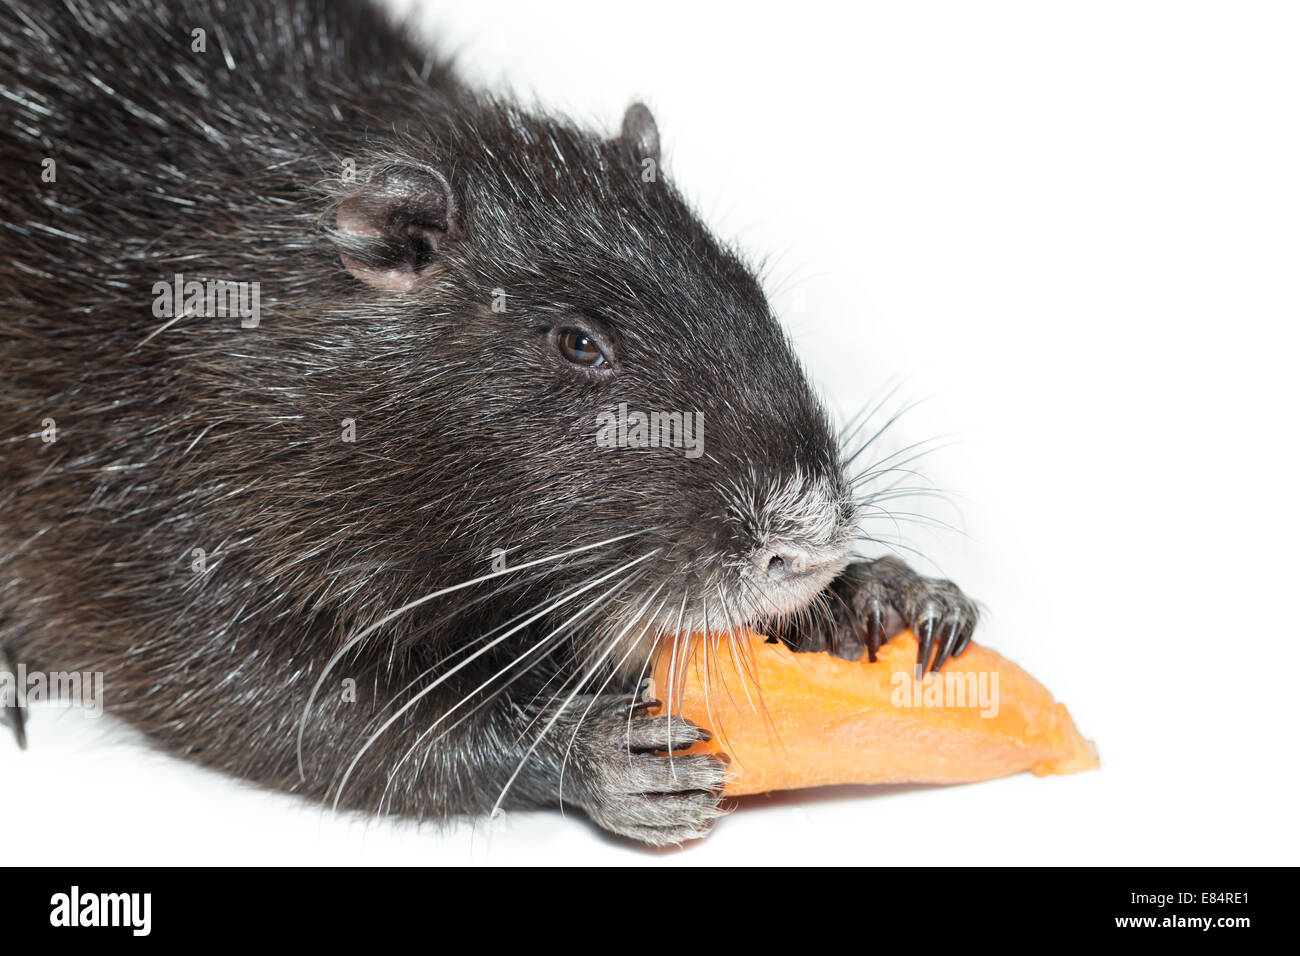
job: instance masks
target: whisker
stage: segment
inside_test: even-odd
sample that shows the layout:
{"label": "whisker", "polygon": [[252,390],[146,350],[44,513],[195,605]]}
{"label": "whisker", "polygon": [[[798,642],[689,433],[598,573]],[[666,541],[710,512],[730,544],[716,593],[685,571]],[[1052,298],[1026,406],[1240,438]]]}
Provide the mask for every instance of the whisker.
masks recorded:
{"label": "whisker", "polygon": [[656,529],[644,529],[569,550],[560,554],[534,560],[514,567],[491,573],[451,586],[437,590],[405,604],[364,629],[346,641],[329,659],[310,692],[298,730],[296,745],[296,757],[300,778],[305,782],[306,776],[302,755],[302,746],[308,719],[315,700],[328,675],[347,652],[380,627],[415,608],[436,598],[500,577],[600,547],[643,534]]}
{"label": "whisker", "polygon": [[[527,704],[531,707],[536,706],[542,695],[551,685],[561,673],[557,672],[550,676],[544,684],[533,695]],[[522,671],[501,687],[494,691],[492,695],[474,708],[475,711],[497,696],[527,672]],[[644,576],[644,568],[625,582],[619,585],[619,590],[623,590],[625,586],[629,586]],[[520,733],[520,739],[536,722],[539,718],[535,716],[523,729]],[[569,681],[566,681],[561,687],[561,691],[568,686]],[[552,695],[551,700],[554,701],[559,693]]]}
{"label": "whisker", "polygon": [[[753,682],[755,691],[758,696],[758,709],[754,712],[761,713],[770,741],[774,741],[784,750],[784,745],[763,695],[763,688],[755,670],[756,664],[753,647],[747,641],[742,656],[746,663],[745,671]],[[824,590],[815,601],[818,610],[829,618],[830,613],[827,607]],[[802,608],[796,615],[796,628],[802,627],[801,621],[807,616]],[[732,752],[731,757],[744,767],[743,758]],[[744,581],[746,585],[753,587],[752,583]],[[733,635],[733,649],[736,642]],[[779,637],[776,642],[781,643]]]}
{"label": "whisker", "polygon": [[[919,550],[901,542],[891,542],[878,538],[868,537],[864,540],[872,543],[882,545],[897,554],[899,549],[912,554],[933,567],[941,578],[945,576],[940,566],[927,555]],[[861,555],[865,560],[870,560],[869,556]]]}
{"label": "whisker", "polygon": [[905,414],[919,406],[929,399],[923,398],[910,403],[894,414],[861,446],[843,460],[842,467],[847,469],[858,456],[875,442]]}
{"label": "whisker", "polygon": [[[682,624],[688,596],[688,592],[684,587],[682,600],[675,628],[673,632],[673,645],[672,656],[669,661],[668,688],[664,704],[667,717],[667,730],[670,741],[672,737],[673,701],[676,662],[678,646],[682,631]],[[669,754],[670,766],[675,774],[675,768],[672,763],[673,759],[671,750]]]}
{"label": "whisker", "polygon": [[902,532],[899,526],[900,522],[911,524],[931,532],[946,531],[969,539],[969,533],[964,529],[929,515],[909,512],[894,512],[872,505],[873,509],[880,512],[879,514],[868,514],[861,516],[862,520],[888,519],[893,521],[895,528],[895,532],[901,536]]}
{"label": "whisker", "polygon": [[[862,430],[897,393],[906,382],[907,378],[900,378],[873,407],[869,402],[849,419],[841,430],[839,438],[840,448],[847,448],[856,435]],[[869,412],[863,417],[863,411],[870,407]]]}
{"label": "whisker", "polygon": [[536,613],[526,620],[503,633],[441,675],[414,696],[383,724],[364,744],[350,763],[336,791],[334,807],[337,811],[340,798],[348,780],[361,758],[379,737],[416,703],[470,663],[531,623],[612,576],[627,570],[658,553],[657,549],[618,568],[568,596],[559,600],[553,605]]}
{"label": "whisker", "polygon": [[[959,444],[958,435],[950,433],[912,443],[870,464],[851,479],[850,483],[854,488],[883,475],[895,471],[904,472],[906,466],[927,456]],[[880,468],[892,459],[917,449],[921,450],[885,469]],[[941,441],[946,443],[925,447],[931,443]],[[918,472],[907,472],[923,478]]]}
{"label": "whisker", "polygon": [[[737,650],[734,629],[740,626],[727,601],[720,585],[715,587],[727,618],[728,624],[726,632],[726,638],[730,648],[737,673],[740,676],[742,687],[752,712],[757,713],[753,699],[749,693],[745,670],[742,665]],[[733,705],[735,703],[734,696],[732,696]]]}
{"label": "whisker", "polygon": [[[711,695],[716,657],[716,639],[714,631],[709,622],[709,611],[708,594],[703,597],[704,639],[698,643],[703,652],[705,669],[704,678],[704,700],[706,717],[709,723],[717,732],[720,741],[725,749],[729,749],[724,730],[720,725],[720,721],[714,717],[711,699]],[[711,641],[715,642],[711,648]]]}
{"label": "whisker", "polygon": [[[610,673],[602,684],[593,692],[591,701],[576,723],[575,728],[561,761],[559,787],[560,800],[563,801],[563,787],[566,768],[573,748],[583,723],[609,684],[620,671],[649,629],[655,617],[662,609],[667,600],[661,602],[636,637],[630,643],[628,650],[615,666],[610,669]],[[661,583],[650,596],[646,603],[646,607],[665,586]],[[629,763],[631,758],[631,752],[629,747]]]}
{"label": "whisker", "polygon": [[[636,708],[639,691],[646,678],[646,674],[655,658],[663,638],[662,631],[655,638],[648,648],[645,660],[633,686],[633,697],[628,709],[627,732],[630,739],[632,728],[632,723]],[[667,714],[669,732],[668,738],[671,742],[671,715]],[[670,766],[672,759],[672,751],[670,747],[669,752]],[[631,763],[631,752],[629,747],[629,763]],[[657,686],[654,692],[658,692]]]}
{"label": "whisker", "polygon": [[[551,653],[559,643],[556,639],[559,634],[598,607],[611,596],[638,579],[638,574],[619,582],[557,626],[490,677],[464,696],[440,716],[418,736],[411,746],[396,763],[389,775],[384,791],[386,795],[399,769],[419,746],[442,722],[509,671],[543,648],[547,648],[547,654]],[[493,700],[527,671],[523,668],[517,675],[469,711],[459,720],[447,728],[431,745],[435,744],[458,726],[468,717]],[[380,810],[387,796],[381,795]]]}
{"label": "whisker", "polygon": [[[493,807],[490,815],[495,816],[500,809],[505,798],[514,782],[537,748],[581,690],[596,673],[613,651],[618,643],[635,624],[634,616],[620,633],[599,656],[561,706],[556,708],[550,719],[528,748],[502,789]],[[648,600],[638,613],[643,613],[650,603]]]}
{"label": "whisker", "polygon": [[459,646],[426,668],[391,695],[392,699],[380,712],[395,704],[408,690],[419,684],[431,674],[490,638],[504,628],[508,627],[534,611],[544,606],[548,606],[559,597],[572,593],[577,585],[561,591],[559,595],[552,594],[512,617]]}

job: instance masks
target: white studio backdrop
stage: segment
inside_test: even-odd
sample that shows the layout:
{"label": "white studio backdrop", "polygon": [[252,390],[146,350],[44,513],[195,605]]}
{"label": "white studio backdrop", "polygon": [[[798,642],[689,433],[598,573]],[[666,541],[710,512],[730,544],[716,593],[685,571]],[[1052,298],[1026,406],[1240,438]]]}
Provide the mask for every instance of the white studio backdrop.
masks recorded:
{"label": "white studio backdrop", "polygon": [[32,714],[28,753],[0,744],[8,845],[15,859],[54,863],[842,863],[1240,864],[1296,862],[1294,712],[1300,618],[1295,614],[1297,322],[1300,317],[1300,103],[1300,9],[1285,3],[664,3],[432,1],[409,4],[476,83],[505,87],[613,132],[630,100],[649,103],[665,140],[666,170],[718,233],[764,263],[771,298],[830,405],[846,416],[898,385],[892,407],[925,398],[900,419],[890,447],[955,435],[921,465],[952,502],[910,506],[961,530],[881,523],[872,530],[903,537],[988,608],[978,637],[1043,680],[1101,749],[1101,772],[1061,778],[1020,777],[965,787],[845,789],[753,799],[687,852],[641,852],[603,837],[576,815],[522,814],[445,831],[339,815],[256,790],[150,751],[120,725],[44,708]]}

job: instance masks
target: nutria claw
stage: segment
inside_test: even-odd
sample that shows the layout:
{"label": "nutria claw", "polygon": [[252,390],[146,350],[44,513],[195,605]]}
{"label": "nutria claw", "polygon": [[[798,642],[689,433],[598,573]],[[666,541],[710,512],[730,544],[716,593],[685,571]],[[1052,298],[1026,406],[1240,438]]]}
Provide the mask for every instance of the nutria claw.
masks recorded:
{"label": "nutria claw", "polygon": [[797,652],[827,652],[847,660],[857,660],[865,651],[874,662],[880,647],[897,633],[910,628],[918,638],[917,675],[939,670],[949,658],[961,655],[969,644],[979,616],[978,606],[950,581],[923,577],[895,557],[853,563],[830,585],[831,612],[829,621],[817,621],[801,631],[765,629]]}

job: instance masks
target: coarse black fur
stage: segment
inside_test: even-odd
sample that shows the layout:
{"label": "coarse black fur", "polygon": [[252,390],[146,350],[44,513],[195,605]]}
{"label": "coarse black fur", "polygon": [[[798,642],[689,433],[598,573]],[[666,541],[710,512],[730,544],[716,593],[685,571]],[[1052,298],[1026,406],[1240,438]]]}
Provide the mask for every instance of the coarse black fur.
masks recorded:
{"label": "coarse black fur", "polygon": [[[462,86],[448,66],[358,0],[0,0],[0,242],[0,647],[32,669],[104,672],[106,707],[170,751],[262,784],[351,807],[425,817],[571,802],[610,830],[658,845],[702,835],[717,815],[725,765],[713,757],[662,758],[700,736],[688,723],[647,716],[637,678],[655,645],[684,633],[758,624],[797,647],[855,656],[912,623],[940,662],[968,641],[975,611],[955,588],[920,578],[895,561],[848,564],[862,498],[825,416],[750,270],[707,232],[660,172],[656,129],[642,106],[630,110],[622,133],[606,137]],[[597,415],[617,406],[701,414],[705,452],[692,459],[679,448],[596,446]],[[260,284],[259,317],[156,314],[158,286],[175,276]],[[602,347],[603,367],[580,367],[556,346],[570,328]]]}

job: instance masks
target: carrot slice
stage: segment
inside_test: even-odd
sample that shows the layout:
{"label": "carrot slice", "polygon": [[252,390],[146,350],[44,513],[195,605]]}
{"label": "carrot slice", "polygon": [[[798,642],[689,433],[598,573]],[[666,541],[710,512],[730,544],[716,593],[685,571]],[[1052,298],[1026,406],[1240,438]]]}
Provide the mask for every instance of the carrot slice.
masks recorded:
{"label": "carrot slice", "polygon": [[1072,773],[1099,767],[1095,746],[1080,735],[1066,708],[1029,674],[993,651],[973,643],[961,656],[919,682],[913,676],[918,640],[906,631],[883,646],[876,661],[846,661],[824,653],[797,653],[747,631],[722,639],[697,636],[664,649],[655,660],[653,695],[669,710],[711,730],[714,739],[684,752],[725,752],[732,760],[726,794],[733,795],[847,783],[957,783],[984,780],[1030,770],[1037,775]]}

